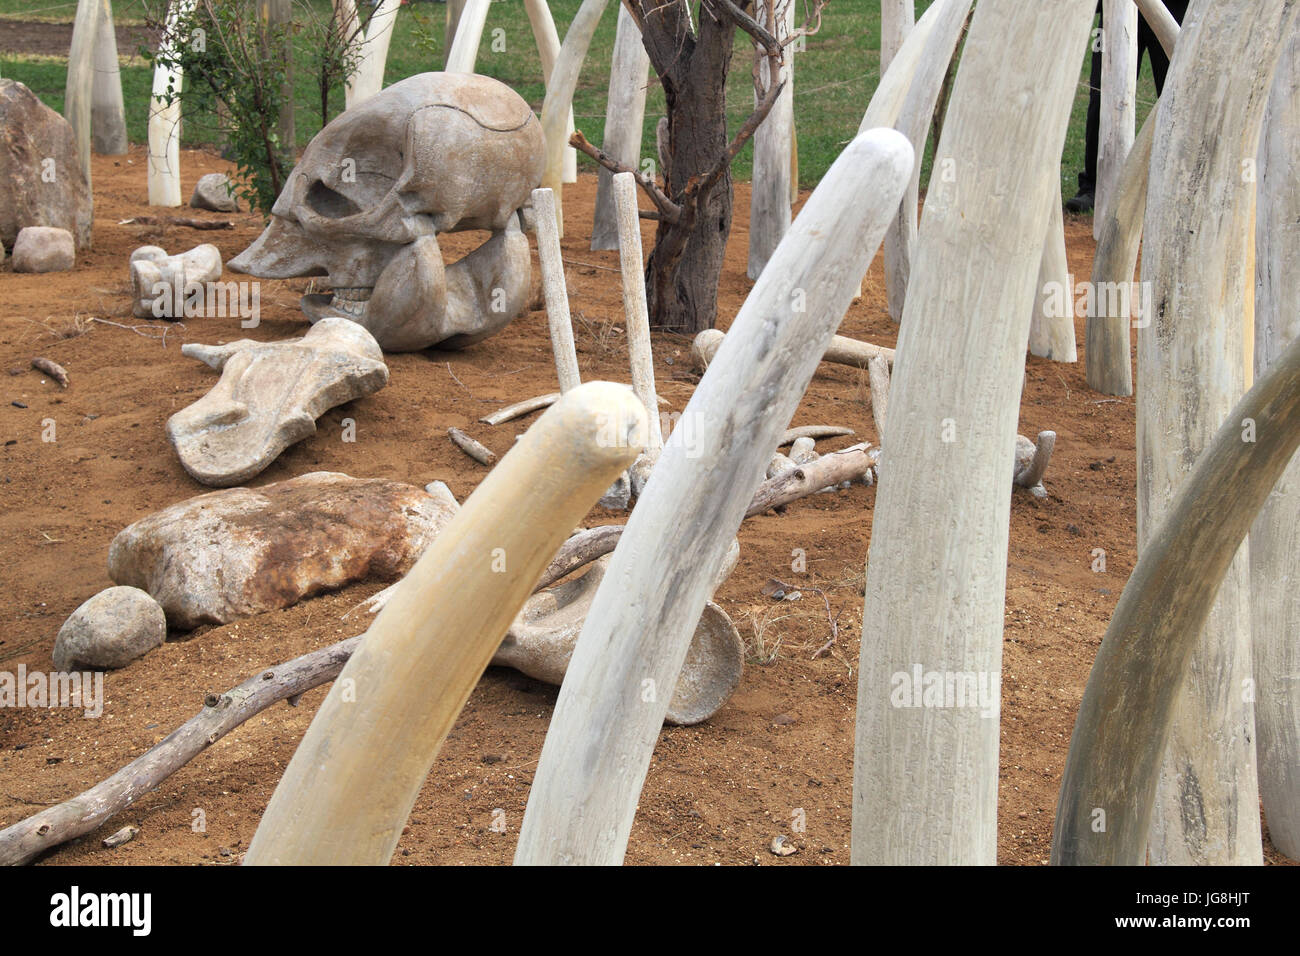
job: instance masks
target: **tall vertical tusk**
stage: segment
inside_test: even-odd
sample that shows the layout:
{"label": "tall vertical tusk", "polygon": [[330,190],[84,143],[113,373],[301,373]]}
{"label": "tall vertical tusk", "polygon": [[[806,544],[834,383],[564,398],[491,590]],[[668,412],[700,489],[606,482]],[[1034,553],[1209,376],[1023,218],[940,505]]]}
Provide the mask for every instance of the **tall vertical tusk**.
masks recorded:
{"label": "tall vertical tusk", "polygon": [[574,389],[547,411],[483,481],[402,581],[331,689],[276,789],[247,853],[249,864],[387,864],[421,787],[449,729],[552,555],[611,480],[635,458],[646,429],[644,410],[626,387],[597,381]]}
{"label": "tall vertical tusk", "polygon": [[462,73],[474,73],[479,48],[491,0],[467,0],[458,17],[452,42],[448,50],[445,68],[445,72]]}
{"label": "tall vertical tusk", "polygon": [[[635,168],[639,166],[645,109],[649,59],[637,23],[620,3],[615,45],[611,66],[602,149],[613,158],[627,166]],[[609,250],[618,247],[617,219],[612,188],[612,173],[602,167],[599,172],[590,249]]]}
{"label": "tall vertical tusk", "polygon": [[560,695],[533,784],[515,858],[517,863],[620,863],[657,734],[708,592],[771,456],[852,297],[853,285],[877,249],[912,172],[912,150],[904,137],[891,130],[872,130],[856,138],[838,158],[802,210],[750,294],[683,414],[693,425],[694,441],[688,444],[675,429],[628,524],[588,616]]}
{"label": "tall vertical tusk", "polygon": [[[978,0],[937,154],[951,160],[953,176],[934,178],[925,204],[891,384],[867,573],[865,605],[875,622],[876,640],[864,644],[860,662],[855,751],[852,856],[854,864],[993,864],[996,860],[998,713],[1012,465],[1031,309],[1049,206],[1057,197],[1060,158],[1094,0]],[[974,676],[982,690],[964,706],[927,708],[898,694],[917,666],[929,672]]]}
{"label": "tall vertical tusk", "polygon": [[650,421],[647,454],[656,457],[663,444],[656,392],[644,275],[644,265],[635,179],[631,173],[623,172],[612,177],[617,216],[622,287],[633,389],[645,408]]}
{"label": "tall vertical tusk", "polygon": [[561,393],[569,391],[581,382],[576,353],[556,217],[556,209],[553,190],[540,187],[532,192],[539,260],[550,335]]}

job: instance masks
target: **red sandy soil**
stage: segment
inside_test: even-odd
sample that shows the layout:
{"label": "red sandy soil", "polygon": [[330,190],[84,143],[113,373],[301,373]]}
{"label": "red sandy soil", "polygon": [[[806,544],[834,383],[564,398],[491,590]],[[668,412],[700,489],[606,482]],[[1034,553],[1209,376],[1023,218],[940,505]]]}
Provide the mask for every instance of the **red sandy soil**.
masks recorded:
{"label": "red sandy soil", "polygon": [[[205,491],[186,475],[163,435],[166,417],[202,396],[217,379],[204,365],[180,356],[181,343],[292,338],[307,329],[296,302],[309,280],[263,281],[261,327],[242,331],[236,318],[191,320],[161,341],[89,320],[92,316],[131,326],[127,260],[133,248],[154,242],[175,253],[210,240],[231,258],[259,233],[258,217],[147,208],[144,152],[136,147],[129,156],[94,158],[95,243],[70,273],[30,276],[0,266],[5,308],[0,316],[0,595],[0,670],[47,669],[57,629],[79,604],[107,585],[106,556],[111,538],[133,519]],[[699,727],[665,727],[654,755],[626,857],[636,864],[846,864],[849,859],[854,716],[864,573],[876,489],[857,486],[744,522],[739,566],[718,595],[752,652],[739,690],[715,718]],[[1028,358],[1019,432],[1054,429],[1059,437],[1043,501],[1018,490],[1012,499],[1005,621],[998,857],[1001,864],[1045,864],[1068,739],[1093,657],[1135,558],[1134,406],[1130,399],[1106,399],[1086,388],[1082,367]],[[0,828],[77,793],[123,766],[200,709],[205,693],[225,691],[261,669],[364,630],[366,615],[341,616],[387,582],[367,581],[280,611],[183,635],[107,678],[104,716],[92,721],[71,710],[0,710]],[[320,469],[424,484],[441,478],[462,501],[486,473],[445,439],[448,426],[459,426],[501,454],[532,419],[492,428],[476,420],[498,406],[556,388],[545,318],[539,304],[501,333],[468,351],[389,355],[390,385],[376,395],[327,412],[316,435],[291,448],[252,483],[258,485]],[[185,864],[238,862],[275,786],[326,690],[308,692],[297,709],[278,704],[230,734],[102,828],[44,857],[54,864]],[[490,668],[466,706],[427,780],[395,857],[396,863],[501,864],[510,860],[557,689],[504,669]],[[583,377],[629,381],[616,253],[588,250],[595,178],[565,189],[567,275]],[[845,424],[876,443],[864,372],[823,364],[793,423]],[[745,276],[749,193],[741,183],[721,291],[719,327],[727,328],[752,285]],[[840,332],[887,346],[895,342],[878,258]],[[684,337],[654,334],[659,392],[681,411],[696,384]],[[168,213],[235,220],[225,232],[118,224],[133,215]],[[1087,218],[1066,223],[1073,274],[1088,276],[1094,247]],[[185,196],[201,174],[227,168],[210,152],[185,152],[182,161]],[[794,580],[806,590],[803,601],[774,603],[762,591],[771,577]],[[28,365],[39,354],[64,365],[72,382],[64,391]],[[811,659],[831,634],[828,615],[812,587],[825,589],[840,633],[828,656]],[[129,823],[140,825],[139,836],[116,850],[101,848],[101,838]],[[767,848],[778,833],[792,835],[798,853],[777,858]],[[465,253],[478,240],[461,234],[443,243],[449,257]],[[808,576],[790,571],[794,548],[807,551]],[[620,522],[625,516],[594,509],[587,524]],[[339,440],[346,416],[357,421],[355,444]],[[57,422],[57,442],[41,442],[42,421]],[[1092,571],[1094,547],[1106,551],[1106,573]],[[793,814],[803,809],[807,832],[791,834]],[[505,811],[506,833],[490,829],[497,808]],[[206,832],[193,832],[196,809],[206,817]]]}

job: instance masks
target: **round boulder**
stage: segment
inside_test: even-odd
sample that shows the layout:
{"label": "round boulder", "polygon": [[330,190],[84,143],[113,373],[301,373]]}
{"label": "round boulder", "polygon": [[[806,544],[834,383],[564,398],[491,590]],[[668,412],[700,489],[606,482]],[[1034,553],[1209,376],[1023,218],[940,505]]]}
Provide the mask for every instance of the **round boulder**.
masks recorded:
{"label": "round boulder", "polygon": [[45,226],[27,226],[19,231],[12,250],[14,272],[42,273],[71,270],[75,264],[75,243],[73,235],[65,229]]}
{"label": "round boulder", "polygon": [[147,592],[130,586],[115,586],[97,593],[76,609],[60,629],[52,654],[55,667],[61,671],[120,668],[162,644],[165,640],[167,626],[163,608]]}
{"label": "round boulder", "polygon": [[229,177],[221,173],[210,173],[202,176],[197,182],[190,201],[191,207],[221,212],[238,212],[237,200],[229,188]]}

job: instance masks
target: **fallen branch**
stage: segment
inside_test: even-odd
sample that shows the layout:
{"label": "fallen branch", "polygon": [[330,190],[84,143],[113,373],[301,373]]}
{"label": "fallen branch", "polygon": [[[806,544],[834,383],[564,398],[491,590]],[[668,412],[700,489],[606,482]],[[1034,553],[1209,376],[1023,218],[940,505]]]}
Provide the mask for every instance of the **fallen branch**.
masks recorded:
{"label": "fallen branch", "polygon": [[842,482],[862,479],[873,464],[867,454],[868,444],[863,443],[840,451],[831,453],[772,478],[760,485],[745,513],[745,518],[757,515]]}
{"label": "fallen branch", "polygon": [[[131,331],[144,338],[152,340],[160,340],[164,348],[166,347],[166,337],[169,332],[176,329],[185,330],[185,324],[177,322],[161,326],[148,324],[128,325],[91,316],[89,321]],[[145,333],[158,330],[161,334],[156,336]]]}
{"label": "fallen branch", "polygon": [[[835,334],[821,361],[868,369],[871,358],[878,356],[883,357],[892,367],[896,350]],[[703,372],[712,360],[725,336],[721,331],[714,329],[705,329],[698,334],[692,344],[691,351],[692,359],[697,370]]]}
{"label": "fallen branch", "polygon": [[154,789],[159,783],[235,728],[279,700],[295,697],[335,678],[364,636],[360,634],[337,644],[306,654],[274,669],[264,671],[222,695],[208,695],[202,710],[161,742],[104,781],[81,794],[34,815],[0,831],[0,866],[26,863],[44,851],[88,833]]}
{"label": "fallen branch", "polygon": [[145,225],[178,226],[201,230],[213,230],[233,228],[233,222],[226,220],[212,220],[184,217],[143,215],[119,221],[118,225]]}
{"label": "fallen branch", "polygon": [[498,425],[548,407],[558,400],[560,392],[553,392],[510,405],[486,416],[481,417],[478,421],[491,425]]}

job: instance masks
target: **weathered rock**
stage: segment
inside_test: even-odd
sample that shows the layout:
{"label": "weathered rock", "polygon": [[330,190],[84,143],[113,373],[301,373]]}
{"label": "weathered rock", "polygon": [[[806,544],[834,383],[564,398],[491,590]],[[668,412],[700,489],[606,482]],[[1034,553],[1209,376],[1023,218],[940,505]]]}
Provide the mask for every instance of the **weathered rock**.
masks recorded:
{"label": "weathered rock", "polygon": [[[309,144],[273,206],[271,224],[251,246],[228,263],[232,270],[270,279],[325,274],[330,293],[304,296],[301,305],[310,320],[339,315],[364,325],[387,351],[464,347],[497,332],[525,309],[530,294],[531,258],[519,214],[543,175],[544,145],[540,124],[525,101],[505,84],[485,76],[455,73],[424,73],[397,82],[332,120]],[[444,264],[436,234],[464,230],[489,230],[492,237],[456,263]]]}
{"label": "weathered rock", "polygon": [[136,249],[130,257],[129,266],[133,297],[133,315],[142,318],[179,318],[181,310],[177,310],[177,300],[184,297],[187,283],[205,283],[217,281],[223,272],[220,250],[213,244],[202,244],[186,252],[170,256],[159,246],[143,246]]}
{"label": "weathered rock", "polygon": [[65,229],[72,233],[78,249],[89,248],[93,214],[92,196],[82,170],[73,130],[64,118],[44,105],[24,84],[10,79],[0,79],[0,241],[12,248],[20,230],[29,226],[49,226]]}
{"label": "weathered rock", "polygon": [[190,629],[206,622],[225,623],[268,610],[287,607],[308,596],[369,577],[396,578],[405,573],[456,511],[447,501],[408,484],[379,479],[357,479],[338,473],[316,472],[256,489],[238,488],[204,494],[176,504],[137,521],[118,534],[110,545],[108,568],[112,581],[145,589],[160,602],[173,629]]}
{"label": "weathered rock", "polygon": [[377,391],[389,381],[380,347],[363,327],[342,318],[327,318],[314,325],[303,338],[265,344],[245,339],[216,347],[187,343],[181,353],[196,358],[222,373],[220,381],[203,398],[168,419],[166,433],[187,472],[202,484],[223,487],[239,484],[263,471],[286,447],[316,432],[315,419],[332,407]]}
{"label": "weathered rock", "polygon": [[163,609],[147,592],[131,586],[115,586],[97,593],[77,608],[60,629],[53,650],[53,662],[59,671],[120,668],[162,644],[166,636],[167,624]]}
{"label": "weathered rock", "polygon": [[73,235],[65,229],[45,226],[27,226],[20,229],[13,245],[13,268],[15,272],[43,273],[71,270],[75,264],[75,241]]}
{"label": "weathered rock", "polygon": [[209,173],[200,177],[196,184],[189,203],[191,207],[220,212],[238,212],[238,205],[235,195],[228,190],[229,177],[221,173]]}

